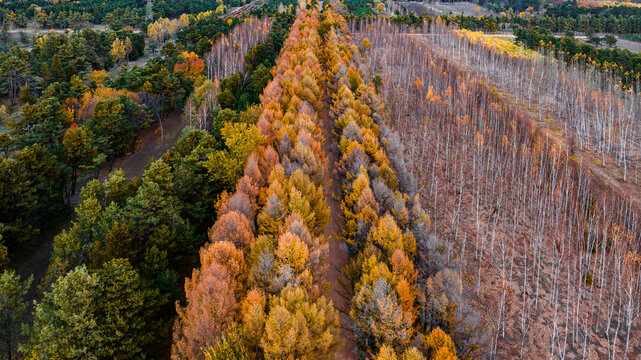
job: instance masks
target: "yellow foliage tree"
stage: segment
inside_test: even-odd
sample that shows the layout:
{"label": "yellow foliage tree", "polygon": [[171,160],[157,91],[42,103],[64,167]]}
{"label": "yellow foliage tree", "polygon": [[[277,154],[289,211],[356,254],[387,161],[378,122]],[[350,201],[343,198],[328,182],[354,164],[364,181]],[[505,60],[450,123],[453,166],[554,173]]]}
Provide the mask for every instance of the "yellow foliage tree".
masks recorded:
{"label": "yellow foliage tree", "polygon": [[[79,108],[76,114],[77,120],[83,121],[94,115],[94,107],[100,100],[118,97],[122,95],[129,97],[136,102],[140,103],[140,99],[137,94],[127,90],[121,89],[116,89],[100,86],[92,92],[86,92],[79,101]],[[100,73],[96,74],[97,79],[100,77]]]}
{"label": "yellow foliage tree", "polygon": [[255,353],[260,345],[260,342],[264,332],[266,317],[265,311],[266,299],[262,291],[258,289],[252,289],[248,293],[241,306],[241,313],[242,335],[248,349],[252,350]]}
{"label": "yellow foliage tree", "polygon": [[336,345],[339,328],[338,316],[330,301],[322,297],[313,300],[309,298],[308,292],[301,288],[288,286],[281,292],[280,296],[272,298],[270,302],[270,310],[265,326],[265,331],[261,343],[266,359],[315,359],[328,358],[332,353]]}
{"label": "yellow foliage tree", "polygon": [[429,355],[429,360],[456,360],[456,350],[454,344],[449,336],[439,328],[436,328],[428,335],[423,336],[423,343]]}
{"label": "yellow foliage tree", "polygon": [[376,360],[398,360],[396,353],[393,348],[387,345],[384,345],[380,348],[378,356],[377,355]]}
{"label": "yellow foliage tree", "polygon": [[109,75],[106,70],[95,70],[90,73],[89,78],[94,83],[99,86],[103,84],[104,81],[108,78],[109,78]]}
{"label": "yellow foliage tree", "polygon": [[403,250],[405,254],[413,255],[416,249],[416,241],[410,233],[403,233],[391,215],[387,214],[379,219],[379,223],[374,227],[372,229],[368,237],[368,241],[374,244],[384,251],[384,252],[389,259],[397,249]]}
{"label": "yellow foliage tree", "polygon": [[118,38],[116,38],[112,43],[110,52],[110,56],[113,58],[116,63],[118,63],[125,59],[127,55],[127,52],[125,42],[124,42]]}
{"label": "yellow foliage tree", "polygon": [[278,243],[278,247],[275,254],[281,263],[289,265],[296,273],[300,273],[306,269],[309,256],[307,245],[301,241],[299,237],[288,232],[279,238]]}

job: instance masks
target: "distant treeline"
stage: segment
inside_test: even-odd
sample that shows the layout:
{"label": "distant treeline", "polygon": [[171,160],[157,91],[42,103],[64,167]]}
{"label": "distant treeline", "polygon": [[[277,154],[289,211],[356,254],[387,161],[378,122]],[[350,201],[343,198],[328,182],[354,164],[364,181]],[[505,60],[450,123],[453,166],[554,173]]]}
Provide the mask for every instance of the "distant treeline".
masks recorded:
{"label": "distant treeline", "polygon": [[[87,23],[106,24],[115,30],[119,29],[125,26],[136,26],[142,28],[146,26],[146,0],[111,0],[107,1],[85,0],[70,1],[64,0],[57,2],[46,0],[34,0],[32,1],[12,1],[4,2],[0,11],[0,24],[8,24],[20,27],[26,27],[29,23],[36,22],[45,27],[69,28],[78,28]],[[175,18],[184,13],[195,14],[218,8],[220,3],[215,0],[183,0],[179,1],[157,0],[153,2],[153,15],[154,19],[162,17]],[[228,8],[243,5],[249,1],[237,0],[224,0],[222,4]]]}
{"label": "distant treeline", "polygon": [[[530,28],[539,27],[547,29],[554,33],[564,33],[570,31],[584,33],[601,33],[632,34],[641,32],[641,15],[627,16],[617,16],[611,15],[574,18],[550,16],[541,17],[537,16],[510,16],[506,15],[495,16],[482,16],[444,15],[439,17],[447,22],[456,24],[458,27],[471,30],[480,30],[491,32],[517,28]],[[392,17],[393,22],[415,25],[422,24],[424,20],[431,22],[434,17],[424,14],[418,15],[412,14],[406,15],[397,15]]]}
{"label": "distant treeline", "polygon": [[582,42],[571,36],[556,37],[547,30],[539,27],[530,29],[517,28],[515,31],[516,41],[531,49],[539,49],[543,48],[558,58],[562,58],[567,61],[571,60],[580,63],[592,63],[604,70],[613,72],[622,78],[623,83],[628,84],[638,80],[641,73],[641,53],[634,53],[626,49],[612,48],[600,48],[593,45]]}

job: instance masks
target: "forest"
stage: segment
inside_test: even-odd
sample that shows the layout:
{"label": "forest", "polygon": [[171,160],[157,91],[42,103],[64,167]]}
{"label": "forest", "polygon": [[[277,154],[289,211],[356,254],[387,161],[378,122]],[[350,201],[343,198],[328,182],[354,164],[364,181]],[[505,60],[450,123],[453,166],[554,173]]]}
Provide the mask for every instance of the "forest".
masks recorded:
{"label": "forest", "polygon": [[641,185],[641,56],[618,45],[641,34],[639,8],[634,5],[497,1],[480,4],[474,15],[415,13],[393,0],[270,1],[206,0],[31,1],[4,0],[0,10],[0,359],[370,359],[374,360],[573,359],[634,359],[641,356]]}
{"label": "forest", "polygon": [[[62,0],[51,1],[45,0],[24,1],[16,0],[6,0],[0,9],[0,18],[3,24],[9,22],[19,27],[26,27],[33,22],[45,27],[74,28],[81,28],[89,23],[109,25],[114,31],[127,26],[136,26],[141,27],[145,24],[147,15],[146,8],[153,1],[141,0],[115,0],[99,2],[92,0],[80,0],[76,1]],[[196,14],[218,9],[221,5],[226,8],[235,7],[244,5],[247,1],[235,0],[219,1],[213,0],[183,0],[179,1],[169,0],[154,0],[153,5],[153,18],[177,18],[183,14]]]}

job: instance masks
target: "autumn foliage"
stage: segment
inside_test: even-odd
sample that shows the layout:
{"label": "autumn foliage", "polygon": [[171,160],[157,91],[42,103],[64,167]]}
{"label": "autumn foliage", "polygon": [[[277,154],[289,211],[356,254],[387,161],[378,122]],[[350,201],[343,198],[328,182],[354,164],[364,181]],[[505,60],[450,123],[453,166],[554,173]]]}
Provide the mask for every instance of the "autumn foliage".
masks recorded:
{"label": "autumn foliage", "polygon": [[78,100],[77,110],[75,112],[76,118],[80,123],[88,119],[94,115],[94,109],[97,103],[106,99],[116,98],[122,95],[126,96],[138,103],[141,102],[139,97],[136,93],[122,89],[116,89],[100,86],[94,90],[85,92]]}
{"label": "autumn foliage", "polygon": [[236,304],[234,294],[235,281],[223,265],[214,261],[199,270],[194,270],[193,276],[185,281],[185,292],[188,305],[184,308],[177,306],[177,310],[179,319],[174,330],[174,347],[172,351],[172,358],[179,359],[198,359],[203,358],[202,349],[215,344],[216,340],[231,323]]}
{"label": "autumn foliage", "polygon": [[423,186],[422,197],[433,202],[434,234],[418,242],[417,321],[422,327],[439,328],[454,340],[457,357],[478,356],[492,358],[562,358],[591,352],[614,358],[636,356],[632,339],[639,336],[633,308],[639,308],[639,263],[638,188],[635,171],[638,160],[636,133],[621,130],[638,112],[637,95],[625,92],[602,75],[542,56],[533,56],[498,41],[493,44],[475,34],[458,34],[443,23],[425,24],[416,36],[407,36],[408,29],[376,19],[355,25],[356,37],[371,42],[363,61],[380,79],[378,88],[389,110],[389,123],[400,135],[406,147],[405,158],[410,169]]}
{"label": "autumn foliage", "polygon": [[[361,350],[378,354],[377,359],[426,359],[421,350],[413,346],[419,330],[417,320],[419,313],[416,284],[417,274],[415,267],[418,241],[424,241],[431,230],[431,220],[422,208],[413,182],[405,166],[402,148],[397,137],[387,126],[387,115],[383,104],[373,85],[364,82],[358,62],[362,55],[352,41],[344,19],[334,11],[328,11],[324,23],[329,30],[325,33],[326,68],[332,95],[332,105],[330,113],[334,121],[342,155],[340,166],[344,175],[343,184],[344,197],[341,206],[345,223],[343,236],[350,247],[352,260],[345,270],[353,281],[353,293],[350,314],[354,322],[354,331]],[[430,349],[426,353],[430,359],[456,359],[455,352],[442,351],[444,356],[432,357]],[[453,344],[436,343],[439,349]]]}
{"label": "autumn foliage", "polygon": [[182,58],[184,58],[184,61],[176,63],[174,66],[174,72],[184,72],[184,76],[188,78],[195,78],[199,77],[205,68],[205,64],[204,60],[200,59],[196,53],[192,52],[182,52]]}
{"label": "autumn foliage", "polygon": [[323,229],[329,220],[329,208],[325,202],[320,179],[325,170],[316,113],[321,108],[323,93],[319,82],[324,76],[318,60],[321,51],[318,31],[318,12],[302,11],[292,29],[273,72],[274,78],[266,87],[261,98],[262,113],[258,121],[259,132],[268,141],[249,156],[235,193],[223,195],[218,206],[218,219],[208,233],[210,242],[201,250],[201,266],[185,284],[186,305],[176,304],[179,316],[175,323],[172,359],[216,359],[235,354],[260,354],[268,359],[279,358],[328,358],[337,343],[338,317],[331,302],[323,296],[326,287],[322,282],[328,249]]}

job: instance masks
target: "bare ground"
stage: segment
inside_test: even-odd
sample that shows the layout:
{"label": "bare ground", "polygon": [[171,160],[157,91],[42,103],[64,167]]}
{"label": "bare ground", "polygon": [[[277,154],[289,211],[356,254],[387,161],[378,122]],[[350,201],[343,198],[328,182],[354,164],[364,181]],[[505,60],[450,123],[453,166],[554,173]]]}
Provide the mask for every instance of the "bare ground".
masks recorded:
{"label": "bare ground", "polygon": [[[590,324],[601,329],[601,333],[590,334],[584,352],[571,325],[562,329],[550,325],[558,323],[563,325],[564,319],[573,317],[564,311],[573,305],[568,303],[566,298],[575,299],[562,293],[569,288],[566,276],[576,276],[563,272],[555,286],[552,244],[557,235],[554,231],[546,231],[540,234],[546,239],[543,250],[540,285],[529,280],[524,284],[523,268],[533,265],[522,260],[532,251],[527,240],[532,234],[534,222],[528,217],[519,217],[517,234],[512,234],[512,207],[508,208],[506,202],[502,203],[503,208],[499,217],[495,217],[496,207],[481,206],[479,218],[479,227],[475,226],[473,207],[476,199],[470,182],[473,167],[471,158],[456,157],[456,163],[464,162],[461,168],[463,185],[459,188],[458,182],[448,178],[448,161],[440,155],[430,177],[437,179],[437,183],[449,183],[432,203],[438,204],[431,212],[440,239],[448,239],[453,245],[453,254],[459,253],[461,241],[467,241],[468,250],[461,262],[464,288],[465,293],[471,292],[471,305],[491,320],[486,332],[499,339],[497,358],[543,359],[549,358],[551,342],[556,346],[556,355],[560,346],[565,346],[565,341],[572,344],[566,354],[566,359],[607,359],[609,354],[604,325],[598,317]],[[621,169],[617,169],[613,161],[608,160],[606,167],[598,165],[592,153],[576,154],[582,168],[589,169],[595,179],[599,177],[602,188],[611,188],[623,196],[628,198],[637,196],[629,174],[628,182],[623,181]],[[498,88],[497,92],[500,102],[518,107],[530,114],[531,120],[550,142],[559,149],[568,148],[567,141],[558,135],[559,121],[537,121],[539,110],[521,102],[517,103],[512,96]],[[481,260],[475,255],[474,239],[484,241],[506,241],[508,249],[504,259],[500,252],[493,250]],[[586,311],[600,303],[598,286],[585,287],[581,310]],[[637,359],[641,350],[641,344],[637,340],[641,326],[637,324],[632,327],[629,353],[631,358]],[[409,122],[423,113],[405,112],[403,107],[388,103],[387,107],[395,109]],[[509,268],[509,287],[505,288],[506,273],[497,265],[511,258],[514,266]],[[491,329],[502,320],[496,318],[498,305],[502,301],[505,305],[504,324],[499,328]],[[453,58],[447,58],[466,72],[476,73],[475,69]],[[463,192],[461,214],[456,213],[459,191]],[[528,320],[522,331],[521,315],[524,311]],[[492,79],[478,78],[490,87],[494,86]],[[427,186],[423,190],[425,199],[433,197]],[[459,262],[455,255],[450,259],[454,268]],[[401,133],[405,140],[413,138],[406,133]],[[576,260],[566,257],[563,262],[572,262]],[[403,91],[402,87],[394,87],[395,91]],[[449,157],[450,173],[453,157]],[[562,294],[558,303],[555,299],[559,297],[559,288]],[[556,337],[552,339],[549,335],[554,331]],[[417,180],[422,181],[429,178],[425,176]],[[618,339],[624,337],[619,330]],[[555,267],[566,269],[575,266]],[[435,137],[430,140],[444,141]],[[502,292],[506,299],[500,300]]]}
{"label": "bare ground", "polygon": [[[140,139],[140,146],[137,151],[128,154],[115,160],[112,164],[106,164],[101,168],[97,179],[102,182],[107,179],[110,172],[119,169],[123,170],[128,179],[135,177],[141,177],[151,159],[158,159],[176,143],[184,126],[181,114],[178,110],[168,116],[163,122],[163,130],[162,132],[159,123],[155,123]],[[80,190],[71,197],[71,203],[76,204],[80,202]],[[91,180],[91,178],[85,180],[85,183]]]}
{"label": "bare ground", "polygon": [[[176,143],[184,126],[181,114],[178,110],[168,116],[163,122],[163,127],[162,131],[159,123],[156,123],[142,136],[140,148],[135,152],[127,155],[116,160],[113,165],[113,170],[120,169],[124,171],[127,178],[140,177],[146,168],[150,160],[159,158]],[[107,178],[108,172],[106,168],[102,168],[100,173],[99,180],[103,181]]]}
{"label": "bare ground", "polygon": [[323,149],[327,157],[327,170],[323,185],[326,203],[330,206],[330,220],[325,229],[325,236],[329,237],[329,268],[325,275],[325,280],[332,285],[329,297],[338,313],[341,327],[339,348],[332,358],[337,359],[357,359],[357,351],[353,331],[353,324],[349,312],[351,307],[350,300],[352,298],[350,282],[343,274],[342,270],[348,263],[347,244],[342,240],[343,220],[342,211],[340,205],[340,199],[342,199],[342,193],[338,168],[339,156],[338,142],[333,131],[334,127],[333,122],[329,117],[328,110],[330,106],[329,101],[325,101],[325,105],[321,114],[321,126],[324,136]]}
{"label": "bare ground", "polygon": [[[546,250],[546,255],[542,258],[541,287],[536,289],[539,305],[527,295],[534,292],[533,283],[524,288],[519,288],[524,275],[515,270],[513,286],[506,296],[507,312],[506,317],[507,329],[515,330],[520,328],[519,319],[522,311],[520,303],[524,292],[528,299],[524,306],[537,321],[526,326],[523,339],[518,331],[507,331],[499,347],[508,358],[542,358],[548,355],[549,344],[548,325],[556,322],[555,318],[563,318],[563,314],[556,314],[552,310],[554,268]],[[562,120],[546,109],[540,109],[537,105],[516,100],[513,94],[502,90],[500,84],[493,79],[481,76],[473,66],[459,59],[449,58],[467,72],[474,73],[490,86],[495,86],[499,98],[505,103],[517,107],[529,116],[532,123],[548,142],[561,151],[570,153],[577,157],[580,167],[587,170],[598,181],[603,189],[610,189],[631,203],[637,209],[641,208],[641,186],[628,175],[628,181],[623,180],[623,170],[609,157],[605,165],[599,165],[600,157],[587,150],[572,149],[567,138],[560,131],[563,127]],[[492,314],[501,290],[501,282],[493,278],[492,266],[488,266],[489,259],[479,266],[479,262],[470,251],[465,258],[467,274],[463,280],[470,287],[474,285],[474,269],[483,269],[484,284],[481,285],[480,295],[475,298],[478,307],[488,314]],[[608,359],[608,345],[605,335],[599,337],[590,333],[586,353],[581,353],[581,346],[568,349],[567,358]],[[477,232],[472,221],[462,221],[460,232],[470,241]],[[489,230],[492,209],[486,208],[481,211],[482,226]],[[447,210],[445,216],[435,221],[445,225],[454,223],[454,213]],[[524,243],[514,242],[512,256],[528,251]],[[492,237],[510,239],[509,232],[499,226]],[[641,344],[632,340],[630,345],[630,354],[637,356],[641,350]],[[596,287],[587,292],[584,301],[591,303],[598,292]],[[464,203],[473,204],[474,196],[465,189],[466,194]],[[636,337],[641,327],[637,324],[631,328],[632,339]],[[523,267],[522,260],[515,256],[515,265],[517,269]],[[564,279],[559,279],[560,289],[566,289],[568,285]],[[443,232],[444,237],[453,237],[451,229],[446,230],[446,225]],[[558,334],[557,343],[565,336],[572,338],[567,332]],[[524,341],[522,355],[517,347]],[[559,308],[563,308],[569,304],[561,301]],[[554,238],[554,234],[545,234],[546,239]],[[449,198],[454,199],[456,194],[450,193]],[[527,230],[521,236],[528,237]],[[600,318],[595,322],[602,326]],[[532,224],[527,223],[525,228],[530,228]],[[565,261],[576,261],[574,258]],[[419,38],[423,43],[425,38]],[[451,205],[445,208],[455,208]]]}

